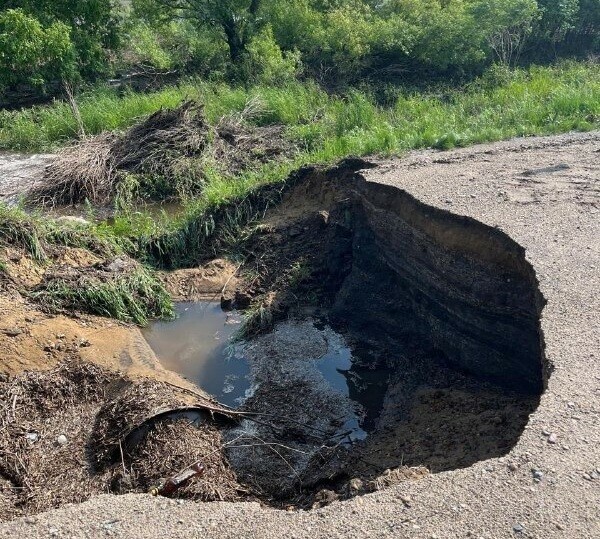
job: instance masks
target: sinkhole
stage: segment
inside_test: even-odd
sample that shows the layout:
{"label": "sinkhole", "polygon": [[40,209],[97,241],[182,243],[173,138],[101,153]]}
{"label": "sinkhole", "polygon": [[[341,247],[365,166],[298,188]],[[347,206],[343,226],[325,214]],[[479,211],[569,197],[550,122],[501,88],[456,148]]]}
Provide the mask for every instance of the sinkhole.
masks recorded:
{"label": "sinkhole", "polygon": [[[504,233],[483,223],[423,204],[401,189],[365,181],[354,162],[327,170],[304,168],[290,182],[277,205],[271,207],[249,233],[237,288],[217,302],[179,303],[179,318],[173,322],[157,322],[145,331],[146,339],[166,367],[184,376],[225,404],[269,419],[262,422],[244,420],[224,430],[227,458],[239,480],[270,500],[290,500],[324,491],[340,496],[368,491],[402,467],[424,467],[432,473],[466,467],[478,461],[504,455],[516,444],[546,385],[549,373],[540,322],[544,301],[533,269],[526,259],[524,249]],[[269,323],[244,340],[232,339],[257,305],[268,314]]]}

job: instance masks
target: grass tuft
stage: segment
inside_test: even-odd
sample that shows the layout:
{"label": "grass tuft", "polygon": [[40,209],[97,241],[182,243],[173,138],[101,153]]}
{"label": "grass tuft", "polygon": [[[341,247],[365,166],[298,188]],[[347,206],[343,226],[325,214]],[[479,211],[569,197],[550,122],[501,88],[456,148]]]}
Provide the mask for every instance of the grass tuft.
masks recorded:
{"label": "grass tuft", "polygon": [[51,279],[30,295],[43,307],[51,312],[70,311],[79,311],[111,318],[144,326],[153,318],[172,319],[175,315],[174,307],[171,297],[162,285],[149,270],[141,267],[129,274],[121,275],[105,280],[95,274],[83,275],[76,279],[56,277]]}

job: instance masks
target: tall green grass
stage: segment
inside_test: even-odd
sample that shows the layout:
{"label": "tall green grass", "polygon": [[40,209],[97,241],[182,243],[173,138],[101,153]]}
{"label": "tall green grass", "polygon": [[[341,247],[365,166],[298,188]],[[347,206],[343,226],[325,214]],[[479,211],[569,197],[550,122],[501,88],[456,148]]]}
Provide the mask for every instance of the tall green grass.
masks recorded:
{"label": "tall green grass", "polygon": [[[110,89],[96,89],[83,94],[77,100],[86,133],[93,134],[108,130],[122,129],[162,107],[173,107],[185,99],[199,99],[204,103],[208,120],[214,123],[222,116],[243,110],[250,101],[259,105],[249,120],[258,125],[278,123],[288,126],[289,135],[300,143],[302,152],[317,160],[332,160],[349,154],[392,153],[420,147],[446,148],[511,137],[593,129],[600,123],[600,65],[590,62],[566,62],[556,66],[517,70],[496,78],[488,76],[460,89],[439,89],[424,94],[395,89],[395,102],[388,106],[378,106],[368,91],[349,90],[345,95],[328,95],[314,83],[291,83],[283,87],[258,86],[248,89],[201,81],[192,81],[153,93],[128,93],[121,95]],[[67,103],[56,102],[48,106],[35,107],[21,111],[0,113],[0,148],[24,151],[39,151],[52,149],[77,137],[77,125]]]}

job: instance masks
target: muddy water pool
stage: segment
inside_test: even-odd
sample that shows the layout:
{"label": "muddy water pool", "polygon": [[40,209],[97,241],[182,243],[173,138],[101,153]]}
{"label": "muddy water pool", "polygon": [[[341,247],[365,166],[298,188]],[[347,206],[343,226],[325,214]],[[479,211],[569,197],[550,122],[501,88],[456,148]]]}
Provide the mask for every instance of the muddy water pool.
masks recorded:
{"label": "muddy water pool", "polygon": [[240,327],[241,319],[239,314],[223,312],[218,302],[196,302],[176,304],[177,318],[169,322],[157,321],[143,331],[145,338],[165,368],[174,371],[193,382],[228,406],[238,406],[250,387],[248,364],[232,344],[232,338]]}
{"label": "muddy water pool", "polygon": [[[288,330],[290,337],[301,342],[288,352],[283,350],[287,345],[276,340],[273,345],[280,350],[273,353],[259,343],[246,343],[234,342],[234,338],[242,323],[242,314],[233,312],[224,312],[218,302],[177,303],[177,319],[169,322],[156,322],[143,331],[145,338],[165,368],[178,373],[229,406],[237,407],[254,394],[259,385],[279,384],[302,371],[301,377],[308,374],[316,387],[323,383],[323,391],[336,393],[351,403],[351,411],[344,419],[339,431],[350,432],[349,440],[363,439],[379,414],[387,385],[386,373],[362,370],[355,365],[351,349],[342,338],[326,326],[313,327],[312,322],[302,322]],[[315,352],[306,350],[302,345],[307,324],[316,341],[323,339],[324,346]],[[285,356],[283,360],[277,357],[279,353]],[[261,354],[269,357],[262,361]]]}

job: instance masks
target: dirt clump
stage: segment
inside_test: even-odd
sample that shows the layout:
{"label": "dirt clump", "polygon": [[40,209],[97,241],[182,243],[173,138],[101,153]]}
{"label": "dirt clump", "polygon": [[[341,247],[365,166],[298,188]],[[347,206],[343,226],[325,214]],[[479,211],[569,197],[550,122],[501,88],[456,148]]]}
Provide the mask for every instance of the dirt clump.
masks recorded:
{"label": "dirt clump", "polygon": [[243,487],[238,485],[222,451],[222,439],[209,413],[200,425],[183,417],[176,418],[166,417],[145,429],[134,444],[124,447],[124,433],[139,427],[159,409],[163,410],[178,405],[212,406],[211,402],[156,381],[136,381],[73,357],[50,371],[30,372],[0,380],[0,498],[1,520],[36,513],[66,504],[80,502],[100,493],[145,492],[200,459],[206,468],[204,476],[176,493],[178,497],[202,500],[235,500]]}
{"label": "dirt clump", "polygon": [[237,272],[240,267],[225,259],[215,259],[196,268],[184,269],[167,272],[162,272],[158,275],[165,287],[175,301],[217,301],[237,288],[238,281]]}

